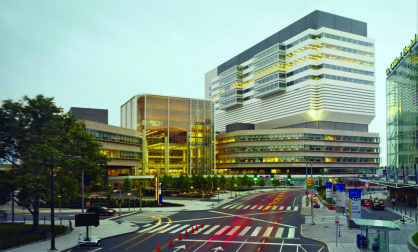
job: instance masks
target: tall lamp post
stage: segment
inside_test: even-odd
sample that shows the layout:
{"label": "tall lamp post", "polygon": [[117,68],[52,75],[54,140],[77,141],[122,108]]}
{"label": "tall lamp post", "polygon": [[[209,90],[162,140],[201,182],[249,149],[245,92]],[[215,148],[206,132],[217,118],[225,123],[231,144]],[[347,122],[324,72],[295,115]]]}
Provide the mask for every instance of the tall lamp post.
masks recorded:
{"label": "tall lamp post", "polygon": [[55,245],[55,236],[54,209],[54,176],[53,172],[54,164],[53,166],[54,159],[83,159],[79,156],[71,157],[54,157],[52,154],[51,156],[51,161],[50,165],[51,175],[51,246],[50,250],[56,250]]}
{"label": "tall lamp post", "polygon": [[191,194],[191,200],[192,202],[193,190],[193,186],[191,186],[192,191]]}

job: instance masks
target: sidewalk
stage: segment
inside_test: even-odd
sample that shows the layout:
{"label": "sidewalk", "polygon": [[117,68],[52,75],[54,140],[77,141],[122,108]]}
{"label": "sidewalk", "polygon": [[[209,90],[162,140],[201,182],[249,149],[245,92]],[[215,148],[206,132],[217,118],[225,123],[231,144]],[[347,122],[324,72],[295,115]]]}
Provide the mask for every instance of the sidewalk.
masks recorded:
{"label": "sidewalk", "polygon": [[[310,205],[307,207],[305,203],[305,195],[302,200],[302,204],[301,215],[305,215],[305,224],[301,224],[301,235],[306,238],[323,242],[327,245],[329,252],[343,252],[360,251],[356,245],[356,236],[362,231],[358,228],[348,228],[347,223],[347,217],[342,213],[338,213],[334,210],[328,210],[328,208],[324,208],[320,201],[317,203],[322,207],[318,209],[313,209],[314,213],[314,219],[315,225],[312,225],[312,217],[310,216],[311,210]],[[405,224],[401,226],[401,230],[389,232],[389,248],[391,252],[400,252],[409,251],[407,246],[406,239],[409,234],[418,230],[418,223],[412,223],[410,224]],[[335,223],[335,217],[339,217],[340,232],[337,235],[337,227]]]}

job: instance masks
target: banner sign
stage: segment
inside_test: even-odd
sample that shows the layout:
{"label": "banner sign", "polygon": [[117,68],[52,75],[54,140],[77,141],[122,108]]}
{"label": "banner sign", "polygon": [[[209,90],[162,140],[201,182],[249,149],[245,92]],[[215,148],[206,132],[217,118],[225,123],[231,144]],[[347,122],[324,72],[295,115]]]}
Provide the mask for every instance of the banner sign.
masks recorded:
{"label": "banner sign", "polygon": [[155,179],[155,202],[158,203],[158,194],[159,196],[158,191],[159,186],[158,188],[159,183],[158,176],[156,176]]}
{"label": "banner sign", "polygon": [[359,189],[350,189],[349,192],[349,198],[360,198],[361,200],[361,190]]}
{"label": "banner sign", "polygon": [[345,191],[337,191],[336,193],[336,197],[335,202],[336,200],[336,206],[339,207],[345,208]]}
{"label": "banner sign", "polygon": [[332,199],[333,195],[332,191],[333,191],[332,187],[332,183],[328,182],[326,184],[326,199]]}
{"label": "banner sign", "polygon": [[350,221],[352,218],[361,218],[361,190],[359,189],[350,189],[349,192],[349,203],[350,201],[349,210],[349,217]]}
{"label": "banner sign", "polygon": [[336,184],[336,191],[345,191],[345,184]]}
{"label": "banner sign", "polygon": [[161,205],[163,201],[162,200],[162,183],[159,183],[159,195],[158,193],[159,199],[158,204],[160,204]]}

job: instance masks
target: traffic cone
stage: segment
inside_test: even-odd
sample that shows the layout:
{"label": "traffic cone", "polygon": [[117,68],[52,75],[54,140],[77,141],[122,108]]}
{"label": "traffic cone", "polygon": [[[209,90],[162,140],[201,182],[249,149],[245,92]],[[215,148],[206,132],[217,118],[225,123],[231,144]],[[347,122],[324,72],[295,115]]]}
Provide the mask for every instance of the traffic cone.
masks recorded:
{"label": "traffic cone", "polygon": [[156,252],[161,252],[160,246],[158,241],[157,249]]}
{"label": "traffic cone", "polygon": [[169,246],[173,246],[173,244],[171,236],[170,237]]}
{"label": "traffic cone", "polygon": [[185,237],[188,236],[187,229],[185,231],[185,236],[184,234]]}
{"label": "traffic cone", "polygon": [[192,227],[191,233],[194,233],[194,228]]}
{"label": "traffic cone", "polygon": [[203,222],[202,220],[201,224],[201,228],[203,228],[204,227]]}
{"label": "traffic cone", "polygon": [[198,227],[196,222],[196,226],[195,231],[197,232],[198,231]]}
{"label": "traffic cone", "polygon": [[180,232],[179,234],[179,236],[178,240],[182,240],[182,236]]}

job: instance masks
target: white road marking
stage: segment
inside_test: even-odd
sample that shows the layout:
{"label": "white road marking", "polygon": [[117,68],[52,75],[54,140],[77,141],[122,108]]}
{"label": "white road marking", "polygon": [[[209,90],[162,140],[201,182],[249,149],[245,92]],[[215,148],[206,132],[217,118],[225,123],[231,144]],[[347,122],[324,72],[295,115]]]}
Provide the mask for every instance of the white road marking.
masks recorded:
{"label": "white road marking", "polygon": [[286,210],[288,211],[291,210],[291,206],[288,206]]}
{"label": "white road marking", "polygon": [[146,227],[151,225],[153,224],[145,224],[147,225],[143,225],[142,227]]}
{"label": "white road marking", "polygon": [[277,206],[275,206],[271,209],[273,210],[277,209]]}
{"label": "white road marking", "polygon": [[242,209],[246,209],[251,206],[249,205],[246,206]]}
{"label": "white road marking", "polygon": [[[190,239],[183,239],[182,242],[203,242],[204,244],[211,243],[225,243],[225,240],[213,240],[215,239],[210,240],[206,240]],[[246,244],[261,245],[271,245],[280,246],[284,243],[285,239],[284,238],[282,243],[272,242],[248,242],[247,240]],[[233,241],[231,240],[227,242],[233,244],[241,244],[244,242],[240,241]],[[286,243],[286,246],[300,246],[300,244],[288,243]],[[308,244],[309,246],[322,247],[324,246],[322,245],[312,244]]]}
{"label": "white road marking", "polygon": [[289,228],[288,238],[294,238],[295,234],[295,228]]}
{"label": "white road marking", "polygon": [[240,205],[240,206],[235,209],[239,209],[243,207],[245,205]]}
{"label": "white road marking", "polygon": [[205,229],[211,225],[206,225],[202,228],[203,227],[199,227],[198,231],[195,231],[195,234],[197,234],[204,230]]}
{"label": "white road marking", "polygon": [[176,224],[159,232],[160,233],[164,233],[179,226],[180,226],[180,224]]}
{"label": "white road marking", "polygon": [[258,235],[258,234],[262,228],[263,227],[257,227],[250,236],[254,237]]}
{"label": "white road marking", "polygon": [[273,227],[268,227],[265,232],[264,231],[263,237],[269,237],[272,231]]}
{"label": "white road marking", "polygon": [[248,239],[248,237],[237,250],[236,252],[238,252],[242,247]]}
{"label": "white road marking", "polygon": [[275,238],[282,238],[282,233],[283,235],[284,228],[278,228]]}
{"label": "white road marking", "polygon": [[239,234],[238,236],[243,236],[247,233],[249,229],[251,229],[252,226],[246,226]]}
{"label": "white road marking", "polygon": [[293,207],[295,205],[296,197],[295,198],[293,203]]}
{"label": "white road marking", "polygon": [[284,208],[284,206],[281,206],[279,210],[280,211],[282,211]]}
{"label": "white road marking", "polygon": [[227,235],[229,236],[234,234],[241,226],[235,226]]}
{"label": "white road marking", "polygon": [[137,231],[137,233],[140,233],[151,230],[154,228],[158,229],[156,228],[162,223],[159,223],[154,226],[150,227],[148,227],[148,228]]}
{"label": "white road marking", "polygon": [[221,235],[224,231],[230,227],[229,225],[227,226],[226,226],[220,230],[216,233],[214,234],[217,235]]}
{"label": "white road marking", "polygon": [[264,207],[262,206],[258,207],[258,210],[260,210]]}
{"label": "white road marking", "polygon": [[221,225],[214,225],[212,228],[203,233],[204,234],[209,234],[220,226]]}
{"label": "white road marking", "polygon": [[224,209],[225,209],[231,206],[232,205],[227,205],[223,207],[221,208]]}
{"label": "white road marking", "polygon": [[181,233],[185,230],[186,230],[187,227],[191,225],[189,224],[187,224],[183,226],[170,232],[171,233],[175,233],[180,232]]}
{"label": "white road marking", "polygon": [[256,205],[252,206],[250,209],[252,210],[256,208],[258,206]]}
{"label": "white road marking", "polygon": [[294,210],[297,211],[298,211],[298,206],[294,207]]}

